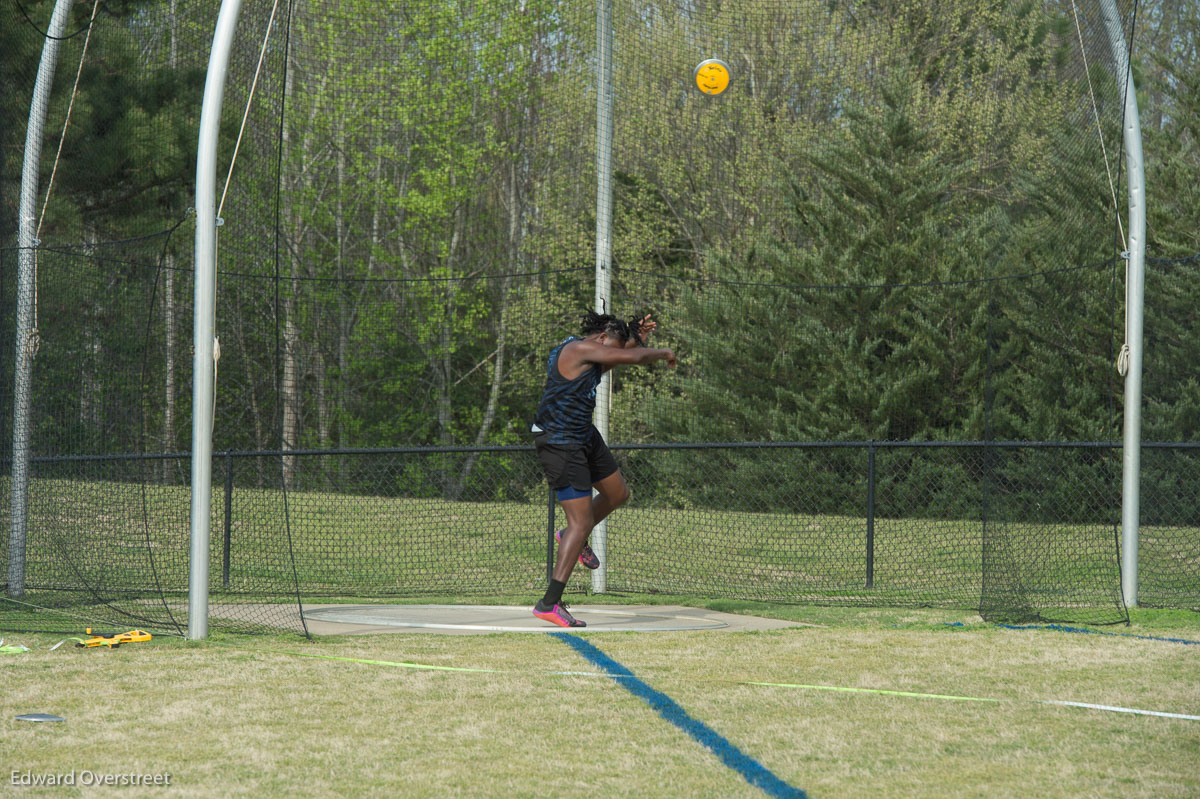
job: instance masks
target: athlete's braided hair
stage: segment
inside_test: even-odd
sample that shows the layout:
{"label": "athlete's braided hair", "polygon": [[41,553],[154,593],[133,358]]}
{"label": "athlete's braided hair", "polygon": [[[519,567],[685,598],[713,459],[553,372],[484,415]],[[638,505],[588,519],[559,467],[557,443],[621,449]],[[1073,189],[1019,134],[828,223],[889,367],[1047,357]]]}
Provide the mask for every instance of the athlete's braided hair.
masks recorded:
{"label": "athlete's braided hair", "polygon": [[588,311],[582,320],[581,331],[582,335],[586,336],[598,333],[606,333],[611,336],[618,337],[624,342],[634,339],[639,346],[644,345],[639,333],[640,321],[636,316],[627,322],[625,322],[610,314],[600,314],[594,311]]}

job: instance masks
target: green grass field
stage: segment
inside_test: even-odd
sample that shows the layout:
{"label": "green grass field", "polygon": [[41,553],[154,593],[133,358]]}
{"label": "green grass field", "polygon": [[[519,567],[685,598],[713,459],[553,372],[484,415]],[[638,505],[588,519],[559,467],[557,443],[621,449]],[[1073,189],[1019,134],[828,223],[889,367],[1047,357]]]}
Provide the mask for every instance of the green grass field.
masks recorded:
{"label": "green grass field", "polygon": [[[164,636],[112,650],[52,647],[62,636],[4,633],[8,643],[29,646],[32,651],[1,655],[0,741],[6,785],[40,775],[170,775],[171,787],[123,787],[121,795],[494,797],[498,796],[749,797],[769,795],[623,685],[603,675],[563,640],[536,634],[457,636],[414,634],[324,637],[215,635],[200,643]],[[1200,640],[1200,616],[1189,612],[1134,611],[1132,627],[1105,628],[1111,636],[998,628],[966,612],[798,607],[715,602],[718,609],[789,617],[824,626],[755,633],[701,632],[591,634],[583,638],[790,787],[814,797],[1120,796],[1185,797],[1200,795],[1200,721],[1040,703],[1048,699],[1200,716],[1200,646],[1130,637],[1134,635]],[[22,789],[28,796],[88,796],[103,791],[80,785]],[[64,716],[60,724],[17,722],[15,715],[40,712]],[[958,699],[832,690],[817,687],[953,696]],[[477,671],[433,670],[416,666],[452,667]],[[778,683],[811,687],[770,687],[750,683]]]}
{"label": "green grass field", "polygon": [[[1200,717],[1200,645],[1134,637],[1200,640],[1200,613],[1134,609],[1131,625],[1096,628],[1101,634],[1007,629],[984,623],[973,609],[981,567],[978,523],[950,520],[877,520],[876,589],[862,587],[862,518],[638,508],[635,502],[610,523],[613,593],[587,602],[662,602],[797,620],[813,626],[770,632],[585,633],[582,638],[639,679],[612,679],[563,639],[540,634],[331,636],[313,639],[269,630],[271,617],[238,619],[268,635],[233,635],[227,617],[214,616],[209,640],[193,643],[154,627],[155,640],[110,651],[76,648],[64,633],[37,633],[46,617],[24,606],[0,602],[0,636],[30,651],[0,653],[0,741],[6,784],[32,796],[95,796],[106,788],[80,785],[81,776],[170,775],[171,785],[121,787],[124,795],[251,796],[529,796],[728,797],[777,795],[752,782],[691,730],[652,707],[645,692],[661,696],[796,795],[837,797],[1110,796],[1200,796],[1200,720],[1054,704],[1063,701]],[[214,606],[260,601],[296,574],[306,598],[530,604],[544,585],[546,507],[537,503],[465,503],[310,493],[289,495],[290,544],[284,534],[279,493],[239,489],[233,496],[229,586],[222,579],[224,513],[219,492],[213,498],[212,591]],[[29,602],[54,601],[45,581],[85,579],[99,590],[161,584],[168,599],[143,591],[105,608],[66,608],[53,619],[79,634],[86,623],[134,627],[113,608],[183,614],[187,577],[187,489],[41,480],[34,482],[37,559],[31,561]],[[1091,527],[1060,525],[1048,531],[1065,551],[1097,536]],[[1096,564],[1065,558],[1042,569],[1063,581]],[[41,712],[64,716],[62,724],[21,722],[15,715]],[[25,786],[21,783],[73,774],[77,785]],[[817,605],[738,599],[806,596]],[[836,601],[894,607],[828,606]]]}

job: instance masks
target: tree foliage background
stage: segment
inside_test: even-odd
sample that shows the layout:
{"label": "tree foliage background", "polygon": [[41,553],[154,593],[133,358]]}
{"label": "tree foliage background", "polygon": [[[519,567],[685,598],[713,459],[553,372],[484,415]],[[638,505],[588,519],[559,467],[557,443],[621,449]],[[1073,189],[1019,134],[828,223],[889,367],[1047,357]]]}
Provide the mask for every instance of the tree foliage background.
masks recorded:
{"label": "tree foliage background", "polygon": [[[681,368],[620,371],[614,379],[613,441],[1111,440],[1122,411],[1113,359],[1120,342],[1122,274],[1116,216],[1124,216],[1119,90],[1097,4],[1076,2],[619,0],[615,1],[614,310],[627,316],[653,311]],[[219,179],[230,176],[219,235],[217,449],[317,449],[522,443],[544,379],[544,358],[592,303],[596,193],[595,4],[541,0],[402,2],[246,2],[225,101]],[[40,231],[35,451],[42,454],[185,450],[190,446],[191,214],[199,101],[217,4],[166,0],[76,3],[55,81],[43,147],[42,188],[55,173]],[[1151,259],[1147,291],[1146,438],[1191,442],[1200,424],[1200,385],[1195,377],[1200,153],[1200,6],[1192,0],[1139,2],[1132,58],[1145,139]],[[17,196],[30,92],[51,1],[12,0],[0,28],[3,325],[11,332]],[[352,491],[427,491],[455,497],[526,496],[521,480],[474,481],[478,452],[382,477],[340,462],[310,471],[288,459],[284,480]],[[730,62],[735,82],[723,97],[703,97],[690,86],[695,63],[717,55]],[[897,482],[954,487],[978,477],[966,463],[900,470]],[[644,495],[678,503],[691,463],[646,481]],[[7,436],[12,358],[3,357],[0,390]],[[753,484],[755,457],[730,455],[726,467]],[[841,466],[814,476],[836,497]]]}

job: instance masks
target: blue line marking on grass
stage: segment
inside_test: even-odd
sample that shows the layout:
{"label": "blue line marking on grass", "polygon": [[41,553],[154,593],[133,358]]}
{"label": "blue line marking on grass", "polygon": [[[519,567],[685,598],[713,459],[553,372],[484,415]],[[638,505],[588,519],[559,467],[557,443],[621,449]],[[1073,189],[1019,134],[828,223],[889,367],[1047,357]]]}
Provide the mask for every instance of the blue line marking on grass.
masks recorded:
{"label": "blue line marking on grass", "polygon": [[1015,625],[1000,624],[995,625],[1005,629],[1020,630],[1051,630],[1072,633],[1081,633],[1130,638],[1155,641],[1177,643],[1188,645],[1200,645],[1200,641],[1179,638],[1148,636],[1128,633],[1117,633],[1065,626],[1056,624],[1042,625]]}
{"label": "blue line marking on grass", "polygon": [[615,681],[635,696],[643,700],[663,718],[676,726],[714,753],[727,766],[736,771],[748,782],[771,796],[792,799],[806,799],[806,793],[782,780],[753,758],[741,751],[713,729],[692,717],[678,704],[668,696],[652,688],[638,678],[627,668],[587,641],[575,635],[564,633],[550,633],[568,645],[593,664],[606,672]]}

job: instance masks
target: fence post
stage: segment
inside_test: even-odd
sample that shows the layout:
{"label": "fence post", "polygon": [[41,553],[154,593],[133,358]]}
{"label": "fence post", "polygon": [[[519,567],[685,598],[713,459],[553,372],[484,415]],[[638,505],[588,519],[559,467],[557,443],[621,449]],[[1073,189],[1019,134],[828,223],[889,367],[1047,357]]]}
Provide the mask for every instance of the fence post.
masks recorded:
{"label": "fence post", "polygon": [[201,107],[196,159],[193,338],[192,439],[188,615],[188,640],[204,640],[208,632],[212,482],[212,450],[215,378],[215,309],[217,202],[216,175],[220,129],[220,115],[231,52],[242,0],[221,0],[211,48]]}
{"label": "fence post", "polygon": [[548,498],[547,537],[546,564],[546,577],[547,581],[552,580],[554,561],[554,552],[555,494],[554,489],[548,487]]}
{"label": "fence post", "polygon": [[14,378],[12,407],[13,419],[13,457],[11,471],[11,521],[7,581],[9,595],[17,599],[25,595],[30,456],[33,361],[37,350],[38,336],[36,325],[36,248],[41,244],[37,239],[36,201],[39,193],[39,171],[43,129],[47,115],[60,46],[72,7],[72,0],[57,0],[49,23],[48,34],[44,42],[30,106],[23,160],[18,216],[18,269],[15,314]]}
{"label": "fence post", "polygon": [[[602,314],[614,313],[611,301],[612,227],[613,188],[612,178],[613,123],[613,37],[612,0],[597,0],[597,128],[596,132],[597,198],[596,222],[595,309]],[[590,536],[592,548],[600,560],[601,566],[592,572],[592,592],[604,594],[607,590],[607,520],[602,520],[594,526]],[[612,392],[612,375],[604,374],[597,389],[593,423],[605,441],[609,438],[609,422]]]}
{"label": "fence post", "polygon": [[1100,4],[1118,81],[1124,83],[1124,146],[1127,181],[1129,235],[1126,252],[1121,254],[1128,258],[1126,276],[1125,352],[1128,356],[1124,378],[1124,398],[1122,472],[1122,497],[1120,571],[1122,598],[1127,607],[1138,606],[1138,571],[1140,504],[1140,465],[1141,445],[1145,259],[1146,247],[1146,186],[1139,113],[1128,48],[1125,42],[1121,17],[1115,0],[1103,0]]}
{"label": "fence post", "polygon": [[866,589],[873,589],[874,565],[874,543],[875,509],[876,457],[876,448],[873,442],[868,445],[868,475],[867,498],[867,524],[866,547]]}
{"label": "fence post", "polygon": [[224,529],[222,575],[223,588],[229,588],[230,565],[231,533],[232,497],[232,455],[228,450],[225,454],[224,508]]}

